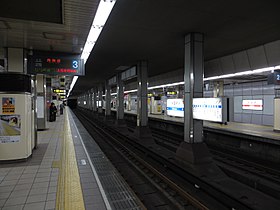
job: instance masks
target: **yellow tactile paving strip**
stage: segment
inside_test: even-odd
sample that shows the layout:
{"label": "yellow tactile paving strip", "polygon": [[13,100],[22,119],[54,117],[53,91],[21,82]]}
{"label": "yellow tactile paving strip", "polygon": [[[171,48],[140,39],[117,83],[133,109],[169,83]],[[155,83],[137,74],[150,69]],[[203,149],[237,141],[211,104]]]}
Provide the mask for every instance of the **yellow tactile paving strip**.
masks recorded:
{"label": "yellow tactile paving strip", "polygon": [[[59,166],[60,170],[58,182],[58,185],[56,201],[56,210],[83,210],[85,209],[82,191],[80,182],[80,178],[77,165],[75,153],[74,145],[71,133],[68,115],[66,111],[64,133],[64,137],[62,143],[62,149],[61,158]],[[53,164],[56,165],[58,164]]]}

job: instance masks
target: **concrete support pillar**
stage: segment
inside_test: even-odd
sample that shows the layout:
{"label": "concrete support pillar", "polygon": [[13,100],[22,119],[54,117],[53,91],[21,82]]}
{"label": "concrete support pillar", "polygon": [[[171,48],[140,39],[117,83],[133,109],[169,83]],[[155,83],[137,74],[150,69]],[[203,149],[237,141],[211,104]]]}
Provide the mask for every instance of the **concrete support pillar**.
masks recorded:
{"label": "concrete support pillar", "polygon": [[148,84],[147,80],[148,78],[148,65],[147,61],[140,61],[137,65],[137,80],[138,84],[137,99],[137,125],[135,129],[135,133],[137,137],[141,142],[142,143],[151,146],[155,145],[154,138],[153,140],[152,134],[148,126],[148,101],[147,103],[148,98],[147,96],[148,90],[147,92]]}
{"label": "concrete support pillar", "polygon": [[98,113],[102,113],[102,108],[103,102],[102,98],[103,88],[102,84],[101,83],[98,87]]}
{"label": "concrete support pillar", "polygon": [[198,33],[191,33],[185,37],[185,67],[184,80],[185,84],[184,97],[184,142],[181,143],[176,152],[176,160],[185,165],[191,173],[201,177],[207,177],[213,179],[219,179],[225,176],[223,172],[217,167],[213,161],[210,153],[206,145],[203,141],[202,135],[203,133],[203,120],[193,120],[193,98],[203,98],[203,73],[204,69],[203,46],[203,35]]}
{"label": "concrete support pillar", "polygon": [[106,81],[105,84],[105,116],[110,116],[111,114],[111,88],[109,84],[108,85],[108,81]]}
{"label": "concrete support pillar", "polygon": [[93,89],[92,87],[92,98],[93,102],[92,100],[93,107],[93,111],[96,112],[97,110],[97,91],[95,86]]}
{"label": "concrete support pillar", "polygon": [[204,68],[203,45],[203,35],[198,33],[191,33],[185,37],[185,61],[184,76],[184,80],[185,84],[184,85],[185,89],[184,100],[184,108],[185,106],[184,113],[184,141],[191,143],[197,143],[203,141],[202,135],[203,131],[203,120],[193,120],[193,98],[203,98],[203,76]]}
{"label": "concrete support pillar", "polygon": [[124,118],[124,87],[123,82],[121,78],[121,74],[118,74],[117,77],[117,102],[116,106],[117,112],[117,120],[123,120]]}
{"label": "concrete support pillar", "polygon": [[137,80],[138,84],[137,101],[137,126],[139,127],[148,125],[148,112],[147,95],[147,91],[148,83],[147,85],[148,74],[147,76],[148,65],[147,61],[140,61],[137,65]]}
{"label": "concrete support pillar", "polygon": [[36,86],[37,94],[36,102],[37,112],[37,128],[38,130],[42,130],[47,129],[47,121],[48,117],[47,115],[46,90],[46,80],[45,75],[36,75],[35,86]]}

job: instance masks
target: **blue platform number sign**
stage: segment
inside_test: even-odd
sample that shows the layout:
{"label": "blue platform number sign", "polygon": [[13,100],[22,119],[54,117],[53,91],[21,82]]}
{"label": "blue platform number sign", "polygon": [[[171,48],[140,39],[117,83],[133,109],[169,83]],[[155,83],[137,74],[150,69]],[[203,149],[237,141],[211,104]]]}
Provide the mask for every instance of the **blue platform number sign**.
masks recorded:
{"label": "blue platform number sign", "polygon": [[72,62],[72,66],[75,70],[76,69],[79,67],[78,62],[77,60],[73,60]]}
{"label": "blue platform number sign", "polygon": [[280,74],[277,74],[276,76],[276,80],[279,81],[280,81]]}

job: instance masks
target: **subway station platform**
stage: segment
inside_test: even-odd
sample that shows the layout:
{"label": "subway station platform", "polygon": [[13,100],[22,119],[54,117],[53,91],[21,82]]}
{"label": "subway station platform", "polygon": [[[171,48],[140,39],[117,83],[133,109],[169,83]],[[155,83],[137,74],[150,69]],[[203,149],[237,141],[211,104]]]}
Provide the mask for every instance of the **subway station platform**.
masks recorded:
{"label": "subway station platform", "polygon": [[[241,135],[246,136],[250,136],[257,139],[258,140],[267,142],[272,140],[275,144],[280,144],[280,133],[278,132],[273,131],[273,126],[260,125],[256,124],[251,124],[235,122],[229,122],[226,124],[204,121],[203,124],[204,128],[209,129],[213,129],[217,131],[226,132],[229,134],[241,136]],[[148,114],[148,117],[154,119],[165,121],[169,121],[173,123],[183,124],[184,122],[184,118],[167,116],[168,115],[156,114]],[[125,110],[124,113],[129,114],[136,115],[136,111],[129,111]],[[111,110],[114,111],[116,110]]]}
{"label": "subway station platform", "polygon": [[[13,210],[17,209],[30,210],[61,209],[68,210],[99,209],[97,210],[114,209],[142,209],[141,203],[136,197],[133,192],[107,158],[79,121],[67,106],[64,115],[59,116],[55,122],[48,123],[49,129],[38,132],[38,148],[33,151],[32,157],[25,161],[9,163],[0,163],[0,210]],[[87,151],[86,147],[90,148]]]}

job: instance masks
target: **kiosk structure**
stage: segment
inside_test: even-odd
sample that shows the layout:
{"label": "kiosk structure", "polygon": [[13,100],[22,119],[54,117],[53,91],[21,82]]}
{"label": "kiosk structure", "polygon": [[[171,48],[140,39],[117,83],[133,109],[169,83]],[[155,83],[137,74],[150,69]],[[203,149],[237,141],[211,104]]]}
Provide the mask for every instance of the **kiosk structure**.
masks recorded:
{"label": "kiosk structure", "polygon": [[32,134],[32,129],[31,116],[32,112],[31,95],[31,79],[29,75],[5,73],[0,75],[0,161],[14,160],[25,159],[29,157],[32,153],[32,141],[34,141],[34,137]]}

